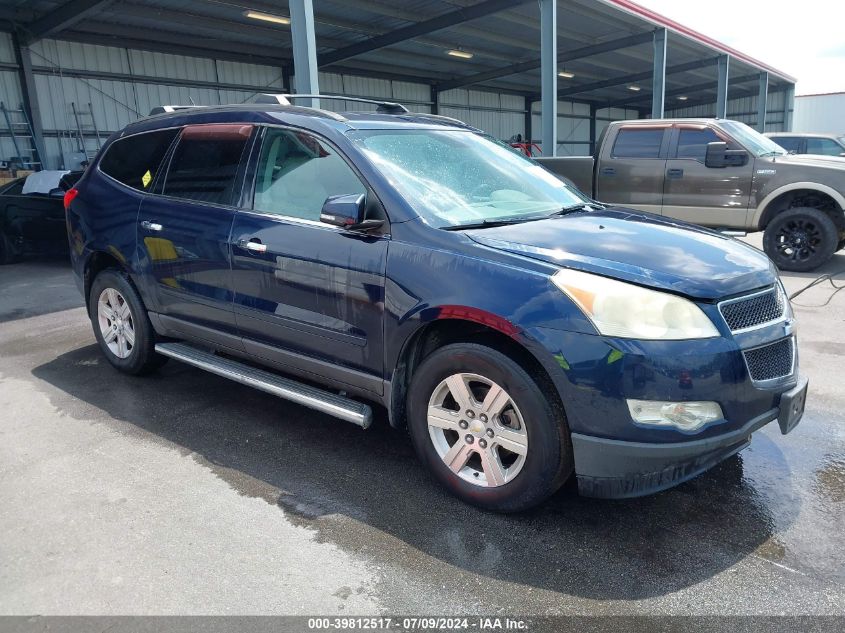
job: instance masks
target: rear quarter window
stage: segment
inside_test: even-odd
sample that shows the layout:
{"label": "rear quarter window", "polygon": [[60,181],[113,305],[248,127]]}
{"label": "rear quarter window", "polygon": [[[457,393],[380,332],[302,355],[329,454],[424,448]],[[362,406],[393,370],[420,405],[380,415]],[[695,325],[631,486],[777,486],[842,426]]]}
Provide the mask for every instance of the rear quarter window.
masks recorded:
{"label": "rear quarter window", "polygon": [[623,128],[619,132],[614,143],[611,156],[615,158],[659,158],[665,129],[649,129]]}
{"label": "rear quarter window", "polygon": [[153,182],[164,157],[168,149],[178,133],[179,129],[166,129],[137,134],[126,138],[117,140],[112,143],[101,160],[98,168],[104,173],[125,185],[141,191],[149,189]]}
{"label": "rear quarter window", "polygon": [[211,124],[186,127],[179,142],[174,151],[164,184],[163,195],[212,204],[232,205],[235,188],[235,181],[241,159],[253,126],[234,124]]}

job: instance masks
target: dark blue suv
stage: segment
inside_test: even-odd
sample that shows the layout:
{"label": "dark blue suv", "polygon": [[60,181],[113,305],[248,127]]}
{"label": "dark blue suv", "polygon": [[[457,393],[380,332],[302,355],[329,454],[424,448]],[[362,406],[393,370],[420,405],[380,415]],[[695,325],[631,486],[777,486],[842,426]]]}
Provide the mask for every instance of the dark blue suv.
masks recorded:
{"label": "dark blue suv", "polygon": [[73,267],[103,353],[118,370],[142,375],[171,357],[366,427],[373,401],[386,408],[391,426],[406,427],[421,459],[448,489],[471,504],[500,511],[517,511],[544,500],[574,474],[582,494],[605,497],[638,496],[687,480],[747,446],[753,431],[777,419],[784,434],[802,418],[807,381],[799,376],[793,316],[775,268],[763,253],[717,233],[627,209],[608,208],[584,196],[514,150],[457,121],[381,103],[377,112],[334,113],[300,106],[253,105],[178,110],[138,121],[111,138],[65,201]]}

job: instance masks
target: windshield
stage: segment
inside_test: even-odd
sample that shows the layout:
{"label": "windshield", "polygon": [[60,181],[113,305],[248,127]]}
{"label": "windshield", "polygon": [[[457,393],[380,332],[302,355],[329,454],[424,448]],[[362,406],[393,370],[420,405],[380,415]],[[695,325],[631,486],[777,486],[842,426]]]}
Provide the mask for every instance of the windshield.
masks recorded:
{"label": "windshield", "polygon": [[743,123],[735,121],[722,121],[721,124],[726,131],[748,151],[759,157],[766,155],[786,155],[787,153],[785,149],[773,141]]}
{"label": "windshield", "polygon": [[544,217],[563,208],[590,202],[580,192],[565,184],[538,164],[510,148],[470,131],[450,130],[408,129],[398,130],[359,131],[349,134],[351,138],[412,207],[431,224],[437,227],[450,227],[513,219],[517,221]]}

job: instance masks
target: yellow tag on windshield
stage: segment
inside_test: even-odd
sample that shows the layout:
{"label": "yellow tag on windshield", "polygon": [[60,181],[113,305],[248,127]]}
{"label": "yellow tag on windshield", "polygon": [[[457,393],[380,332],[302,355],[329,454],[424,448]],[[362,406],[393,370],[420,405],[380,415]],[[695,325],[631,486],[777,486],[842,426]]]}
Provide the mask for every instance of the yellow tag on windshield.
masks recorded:
{"label": "yellow tag on windshield", "polygon": [[145,174],[142,177],[142,182],[145,189],[149,184],[151,182],[152,178],[151,172],[148,169]]}

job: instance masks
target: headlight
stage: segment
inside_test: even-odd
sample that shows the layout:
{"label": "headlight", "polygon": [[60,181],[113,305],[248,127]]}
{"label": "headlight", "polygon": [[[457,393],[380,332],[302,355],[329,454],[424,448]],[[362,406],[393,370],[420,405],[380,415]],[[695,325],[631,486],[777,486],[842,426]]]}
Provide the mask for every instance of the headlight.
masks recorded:
{"label": "headlight", "polygon": [[675,340],[717,337],[719,333],[712,322],[697,305],[683,298],[600,276],[569,269],[561,269],[551,277],[554,284],[569,296],[586,314],[601,334],[623,338]]}

